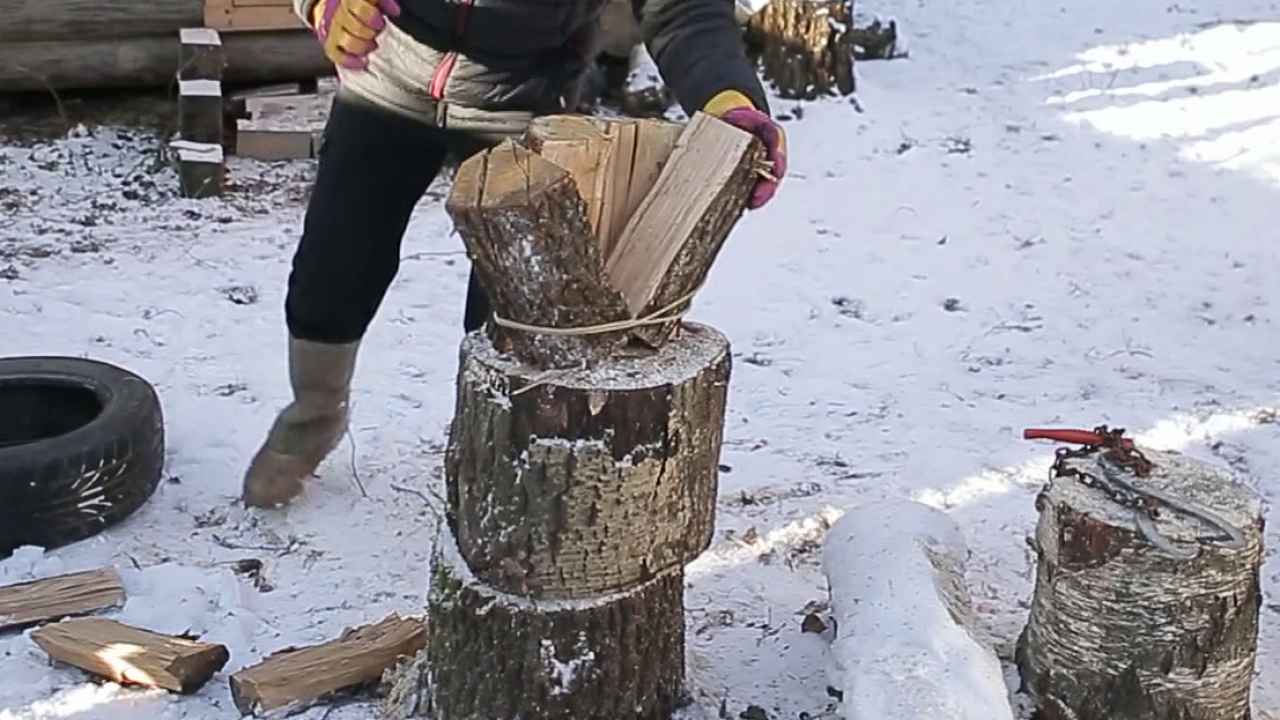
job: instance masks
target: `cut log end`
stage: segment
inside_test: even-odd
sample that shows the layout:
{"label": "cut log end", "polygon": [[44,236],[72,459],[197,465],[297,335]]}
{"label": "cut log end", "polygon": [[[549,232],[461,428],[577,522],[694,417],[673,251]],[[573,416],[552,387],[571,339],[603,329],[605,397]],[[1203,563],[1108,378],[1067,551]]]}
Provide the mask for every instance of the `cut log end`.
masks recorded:
{"label": "cut log end", "polygon": [[430,629],[427,689],[433,717],[514,720],[521,718],[573,718],[577,720],[668,720],[683,699],[684,663],[683,571],[678,569],[627,592],[578,603],[540,603],[492,590],[470,574],[446,533],[434,557],[429,601]]}
{"label": "cut log end", "polygon": [[705,326],[689,325],[680,337],[655,354],[606,360],[591,369],[548,375],[543,371],[498,352],[483,336],[473,335],[464,342],[459,379],[458,413],[451,434],[446,463],[451,520],[468,564],[484,581],[504,591],[546,598],[584,597],[628,587],[690,561],[706,548],[713,532],[718,463],[730,366],[729,344],[721,334]]}
{"label": "cut log end", "polygon": [[[1133,510],[1120,507],[1100,490],[1089,488],[1073,477],[1056,477],[1037,500],[1041,513],[1036,535],[1038,568],[1030,620],[1019,642],[1018,659],[1024,682],[1045,719],[1124,720],[1154,717],[1213,720],[1247,718],[1256,650],[1260,601],[1259,572],[1262,559],[1262,511],[1259,497],[1225,471],[1174,453],[1144,451],[1156,466],[1150,477],[1130,478],[1136,486],[1151,488],[1210,509],[1243,533],[1244,546],[1235,550],[1206,541],[1197,556],[1180,560],[1155,545],[1137,528]],[[1179,551],[1192,548],[1215,534],[1206,526],[1165,508],[1154,527]],[[1103,477],[1095,456],[1069,461],[1073,467]]]}

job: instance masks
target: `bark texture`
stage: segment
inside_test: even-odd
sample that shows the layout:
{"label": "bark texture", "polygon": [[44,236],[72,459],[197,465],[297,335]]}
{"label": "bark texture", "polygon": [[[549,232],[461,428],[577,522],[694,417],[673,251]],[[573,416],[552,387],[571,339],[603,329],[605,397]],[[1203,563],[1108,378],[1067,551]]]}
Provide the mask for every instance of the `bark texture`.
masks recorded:
{"label": "bark texture", "polygon": [[677,568],[627,592],[582,603],[532,601],[495,591],[471,576],[446,533],[434,559],[430,593],[426,709],[434,720],[667,720],[682,700],[684,676],[683,569]]}
{"label": "bark texture", "polygon": [[180,28],[203,26],[204,0],[149,0],[145,2],[120,0],[6,0],[0,19],[0,46],[21,42],[56,41],[125,40],[147,35],[176,35]]}
{"label": "bark texture", "polygon": [[[460,165],[446,206],[488,293],[495,313],[504,318],[528,325],[549,328],[581,328],[628,318],[623,298],[606,283],[598,245],[588,219],[587,208],[570,172],[509,140],[488,151],[474,156]],[[626,341],[626,331],[570,336],[515,330],[491,323],[492,338],[499,348],[543,368],[558,368],[606,357]]]}
{"label": "bark texture", "polygon": [[[0,41],[0,92],[121,87],[167,87],[172,83],[180,61],[180,46],[176,33],[171,35],[151,36],[117,40]],[[313,35],[302,30],[224,34],[222,40],[226,63],[222,78],[229,83],[266,83],[308,79],[332,75],[334,71]]]}
{"label": "bark texture", "polygon": [[853,24],[853,0],[771,0],[765,8],[752,16],[747,25],[747,37],[761,63],[765,77],[774,84],[779,95],[784,98],[812,100],[825,95],[852,93],[856,89],[854,75],[854,47],[851,35]]}
{"label": "bark texture", "polygon": [[709,545],[713,531],[718,465],[731,360],[727,339],[709,327],[691,325],[658,353],[608,359],[589,370],[552,374],[499,354],[485,338],[473,334],[463,344],[457,407],[446,462],[451,524],[468,565],[479,578],[502,591],[540,598],[579,598],[628,588],[691,561]]}
{"label": "bark texture", "polygon": [[[1156,466],[1151,475],[1133,482],[1206,506],[1244,532],[1245,548],[1234,550],[1207,544],[1197,558],[1182,561],[1162,554],[1135,532],[1132,513],[1072,477],[1056,477],[1036,501],[1041,514],[1035,537],[1039,562],[1030,621],[1019,642],[1018,661],[1025,686],[1036,702],[1042,720],[1248,720],[1261,600],[1259,577],[1262,555],[1263,520],[1260,499],[1226,472],[1177,454],[1143,451]],[[1162,534],[1181,545],[1214,534],[1206,526],[1166,510],[1156,524]],[[1094,456],[1070,460],[1073,466],[1102,477]]]}

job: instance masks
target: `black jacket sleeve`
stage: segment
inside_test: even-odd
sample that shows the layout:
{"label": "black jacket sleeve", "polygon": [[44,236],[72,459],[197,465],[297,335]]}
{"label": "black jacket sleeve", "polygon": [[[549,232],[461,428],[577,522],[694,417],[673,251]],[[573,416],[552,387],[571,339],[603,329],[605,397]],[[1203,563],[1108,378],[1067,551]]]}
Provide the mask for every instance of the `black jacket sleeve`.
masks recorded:
{"label": "black jacket sleeve", "polygon": [[713,97],[723,90],[735,90],[744,94],[762,111],[769,113],[767,100],[755,69],[746,56],[740,29],[735,18],[733,0],[632,0],[634,12],[640,21],[645,42],[664,79],[687,114],[700,110]]}

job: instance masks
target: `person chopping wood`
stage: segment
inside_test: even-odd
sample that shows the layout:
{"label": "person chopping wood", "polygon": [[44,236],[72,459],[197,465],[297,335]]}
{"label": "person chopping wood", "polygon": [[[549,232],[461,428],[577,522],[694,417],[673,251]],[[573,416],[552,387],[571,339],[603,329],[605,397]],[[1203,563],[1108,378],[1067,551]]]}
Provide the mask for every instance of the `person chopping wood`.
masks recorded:
{"label": "person chopping wood", "polygon": [[[294,0],[295,10],[315,32],[328,58],[337,66],[340,83],[318,151],[318,169],[291,271],[285,305],[292,400],[278,415],[243,477],[243,501],[247,506],[268,507],[285,504],[301,492],[304,481],[339,442],[347,428],[349,391],[360,343],[399,268],[401,240],[415,206],[451,154],[460,160],[507,137],[519,136],[534,116],[568,112],[577,107],[576,92],[595,54],[597,20],[608,0]],[[647,46],[685,113],[705,112],[756,135],[764,144],[773,172],[759,180],[747,205],[754,210],[769,202],[786,170],[785,134],[771,116],[758,76],[745,55],[731,0],[631,0]],[[463,326],[468,333],[482,326],[490,310],[473,271],[465,302]]]}

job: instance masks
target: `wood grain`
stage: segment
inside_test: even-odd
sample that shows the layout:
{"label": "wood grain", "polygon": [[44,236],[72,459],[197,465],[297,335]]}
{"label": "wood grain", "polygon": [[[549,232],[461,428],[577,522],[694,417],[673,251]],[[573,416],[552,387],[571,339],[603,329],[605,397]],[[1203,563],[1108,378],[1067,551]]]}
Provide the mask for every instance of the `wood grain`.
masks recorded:
{"label": "wood grain", "polygon": [[103,618],[82,618],[65,621],[37,629],[32,634],[33,641],[54,659],[116,682],[164,689],[183,694],[193,693],[205,684],[229,660],[229,653],[225,646],[156,633]]}
{"label": "wood grain", "polygon": [[118,573],[112,567],[97,570],[73,573],[8,586],[0,587],[0,631],[26,627],[71,616],[86,614],[123,605],[126,595]]}

